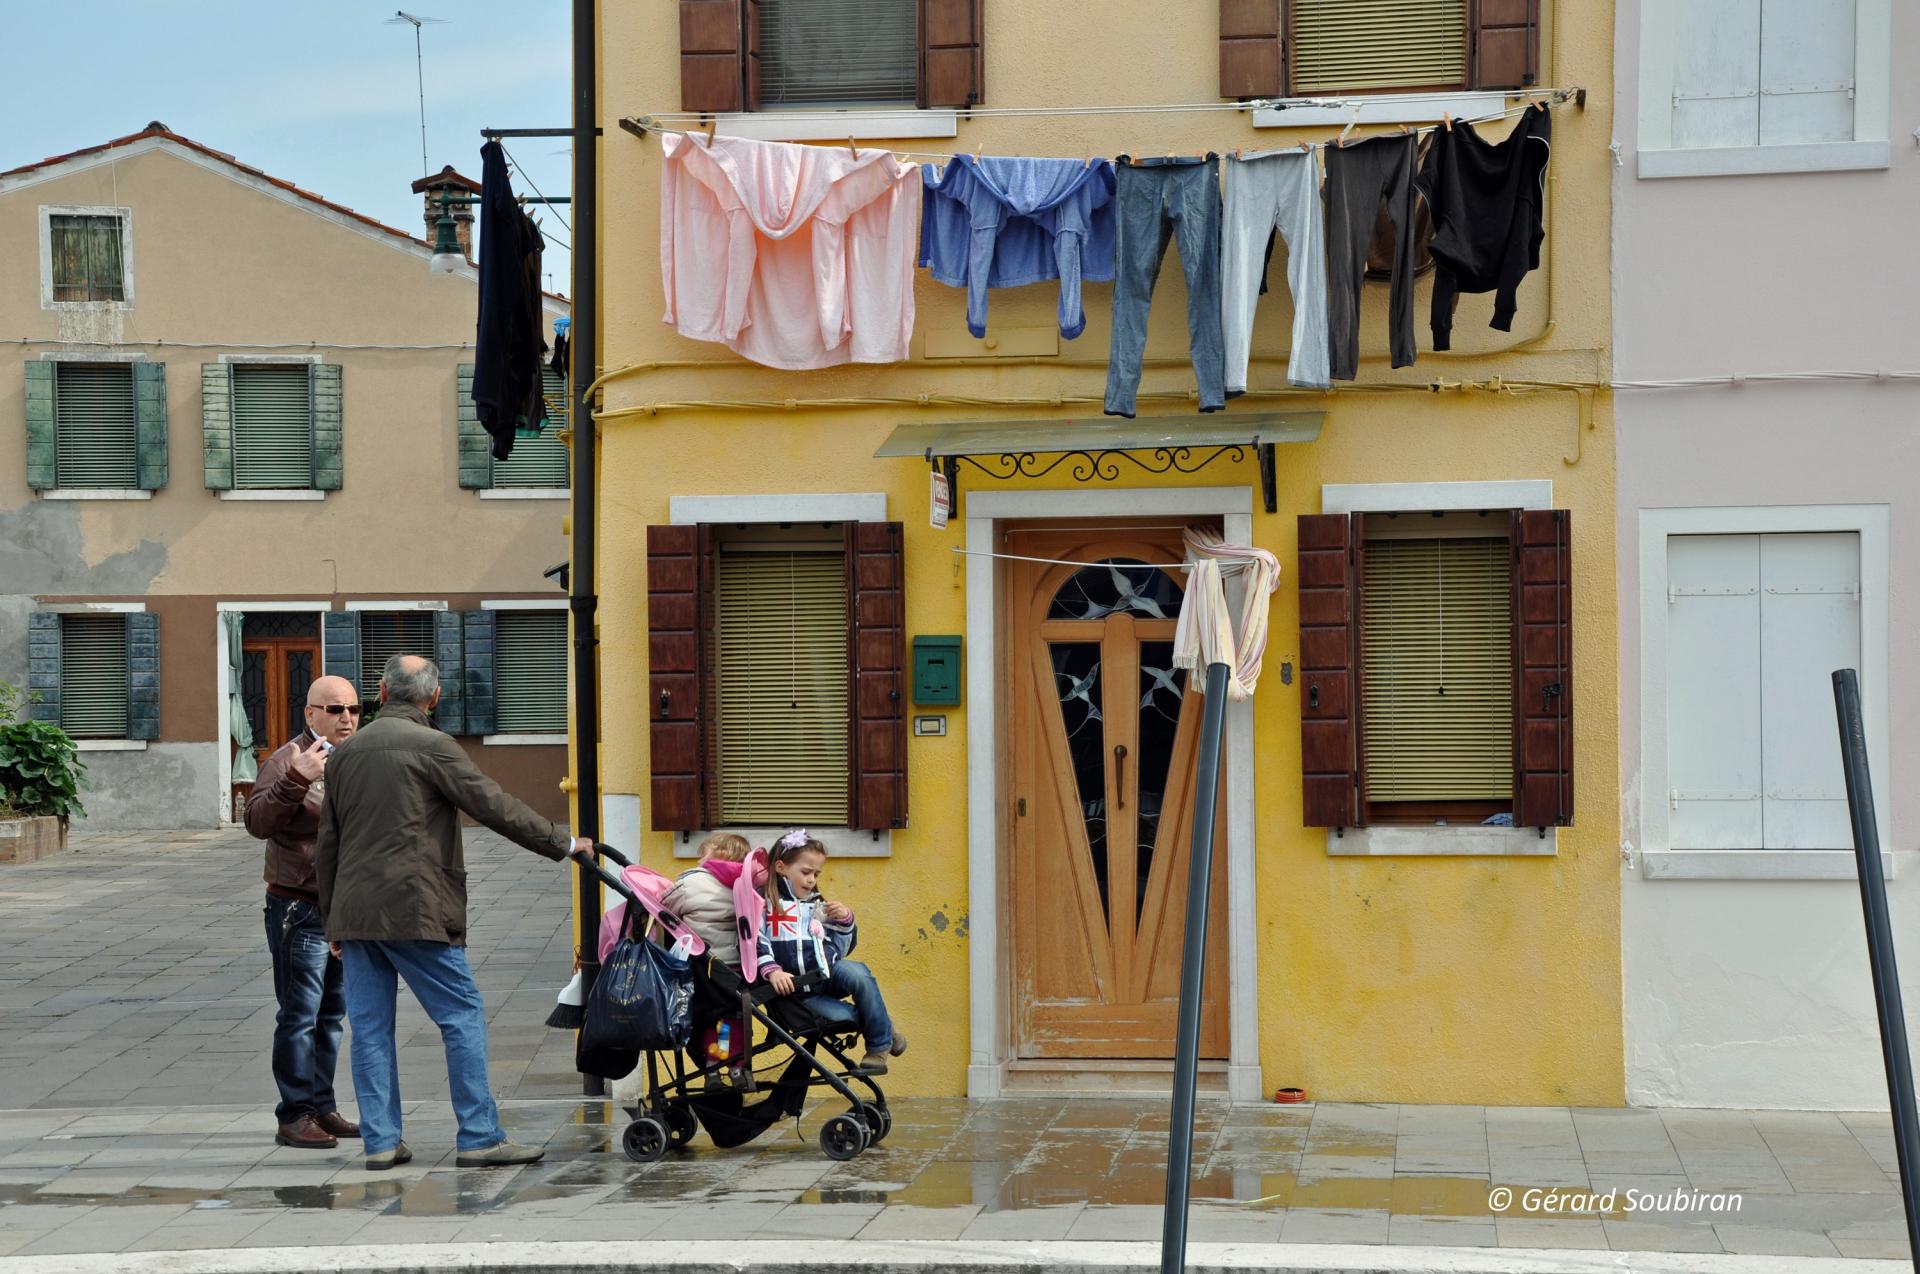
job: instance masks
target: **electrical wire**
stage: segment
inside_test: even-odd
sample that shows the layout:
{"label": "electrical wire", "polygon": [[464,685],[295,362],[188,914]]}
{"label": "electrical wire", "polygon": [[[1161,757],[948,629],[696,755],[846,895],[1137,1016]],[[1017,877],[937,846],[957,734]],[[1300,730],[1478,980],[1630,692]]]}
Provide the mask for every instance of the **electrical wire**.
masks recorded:
{"label": "electrical wire", "polygon": [[269,343],[239,341],[201,342],[156,339],[152,340],[99,340],[23,336],[0,338],[0,343],[9,345],[90,346],[109,348],[140,347],[187,349],[265,350],[318,352],[325,350],[354,351],[418,351],[473,350],[474,342],[442,343],[378,343],[304,342]]}
{"label": "electrical wire", "polygon": [[[502,143],[498,143],[509,163],[536,196],[544,200],[548,198],[526,171],[511,154]],[[558,211],[551,213],[571,235],[571,225]],[[562,206],[550,203],[545,206],[550,210]]]}

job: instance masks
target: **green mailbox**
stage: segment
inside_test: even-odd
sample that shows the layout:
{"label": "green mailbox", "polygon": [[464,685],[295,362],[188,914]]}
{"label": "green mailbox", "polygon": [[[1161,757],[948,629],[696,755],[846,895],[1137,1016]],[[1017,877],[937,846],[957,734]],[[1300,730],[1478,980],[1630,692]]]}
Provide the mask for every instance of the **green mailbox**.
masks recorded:
{"label": "green mailbox", "polygon": [[958,705],[961,701],[961,656],[962,638],[958,635],[914,636],[913,643],[913,703],[921,705]]}

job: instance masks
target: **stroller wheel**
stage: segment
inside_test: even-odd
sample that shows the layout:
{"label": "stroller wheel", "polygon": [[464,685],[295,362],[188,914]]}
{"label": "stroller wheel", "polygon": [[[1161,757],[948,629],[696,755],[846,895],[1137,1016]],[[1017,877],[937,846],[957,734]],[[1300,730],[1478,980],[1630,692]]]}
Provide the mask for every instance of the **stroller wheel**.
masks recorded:
{"label": "stroller wheel", "polygon": [[657,1161],[664,1156],[669,1147],[669,1135],[666,1126],[659,1120],[651,1116],[643,1115],[628,1125],[622,1136],[622,1149],[629,1159],[637,1163],[649,1163]]}
{"label": "stroller wheel", "polygon": [[666,1125],[669,1148],[676,1150],[683,1148],[691,1141],[697,1130],[697,1121],[690,1107],[684,1104],[670,1104],[665,1106],[661,1114]]}
{"label": "stroller wheel", "polygon": [[819,1136],[821,1148],[828,1158],[838,1161],[850,1160],[858,1156],[869,1144],[867,1124],[855,1114],[841,1114],[829,1118],[823,1126]]}
{"label": "stroller wheel", "polygon": [[860,1106],[860,1115],[867,1128],[869,1147],[881,1143],[890,1132],[893,1123],[890,1112],[885,1106],[863,1102]]}

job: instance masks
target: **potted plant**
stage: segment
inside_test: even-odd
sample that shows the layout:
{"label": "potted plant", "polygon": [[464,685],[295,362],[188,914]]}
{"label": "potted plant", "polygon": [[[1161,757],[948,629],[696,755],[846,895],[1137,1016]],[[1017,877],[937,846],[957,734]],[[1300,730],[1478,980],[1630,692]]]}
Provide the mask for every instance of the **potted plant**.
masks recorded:
{"label": "potted plant", "polygon": [[84,812],[78,793],[86,784],[84,763],[79,759],[74,741],[57,724],[18,719],[21,706],[33,700],[13,685],[0,680],[0,862],[30,861],[65,849],[69,816]]}

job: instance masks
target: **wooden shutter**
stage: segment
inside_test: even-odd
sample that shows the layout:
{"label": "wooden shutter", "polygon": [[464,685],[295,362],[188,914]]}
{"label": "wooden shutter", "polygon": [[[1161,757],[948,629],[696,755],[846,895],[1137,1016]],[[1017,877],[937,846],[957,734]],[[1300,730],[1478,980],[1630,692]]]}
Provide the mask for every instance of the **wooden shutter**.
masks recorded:
{"label": "wooden shutter", "polygon": [[[543,367],[543,395],[547,416],[539,436],[518,438],[508,459],[492,461],[492,486],[504,488],[566,489],[569,483],[568,444],[560,438],[560,432],[568,424],[566,380]],[[489,458],[483,449],[482,459]],[[482,448],[486,437],[482,431]]]}
{"label": "wooden shutter", "polygon": [[1357,797],[1361,783],[1361,754],[1356,712],[1359,696],[1357,659],[1359,600],[1358,520],[1343,514],[1301,515],[1298,520],[1299,553],[1302,725],[1303,823],[1307,826],[1342,827],[1364,823],[1364,807]]}
{"label": "wooden shutter", "polygon": [[495,612],[484,610],[462,611],[462,646],[463,664],[458,668],[441,670],[443,685],[450,677],[463,676],[464,728],[468,734],[485,735],[497,732],[495,669],[496,629]]}
{"label": "wooden shutter", "polygon": [[503,734],[564,734],[567,728],[567,612],[559,609],[492,611],[496,631],[493,660],[496,731]]}
{"label": "wooden shutter", "polygon": [[57,484],[57,424],[54,404],[56,362],[36,360],[24,364],[25,382],[26,474],[29,487],[36,490],[53,489]]}
{"label": "wooden shutter", "polygon": [[652,829],[695,831],[716,823],[711,768],[709,689],[713,538],[711,528],[686,525],[657,525],[648,527],[648,611],[649,684],[645,705],[650,721]]}
{"label": "wooden shutter", "polygon": [[903,527],[901,523],[849,523],[845,529],[849,605],[848,618],[852,693],[851,738],[850,826],[859,830],[904,827],[907,823],[906,720]]}
{"label": "wooden shutter", "polygon": [[230,490],[234,484],[234,466],[231,364],[217,363],[202,364],[203,468],[204,486],[210,490]]}
{"label": "wooden shutter", "polygon": [[1533,86],[1540,82],[1539,47],[1540,25],[1539,0],[1470,0],[1469,37],[1472,88],[1479,89],[1503,89]]}
{"label": "wooden shutter", "polygon": [[448,610],[434,613],[433,659],[441,672],[442,691],[440,701],[434,712],[434,722],[449,735],[467,733],[465,706],[464,612]]}
{"label": "wooden shutter", "polygon": [[58,725],[62,719],[63,697],[62,635],[61,616],[57,613],[34,611],[29,616],[29,661],[28,686],[29,696],[38,695],[38,701],[30,703],[26,709],[30,720]]}
{"label": "wooden shutter", "polygon": [[1280,97],[1287,93],[1285,17],[1283,0],[1219,0],[1220,39],[1219,64],[1220,97],[1240,99]]}
{"label": "wooden shutter", "polygon": [[166,486],[169,475],[165,363],[140,361],[132,364],[135,400],[138,485],[143,490],[159,490]]}
{"label": "wooden shutter", "polygon": [[688,112],[712,113],[742,111],[742,33],[747,29],[743,19],[743,0],[679,0],[681,109]]}
{"label": "wooden shutter", "polygon": [[1330,92],[1442,89],[1466,85],[1469,71],[1468,10],[1477,0],[1371,0],[1363,4],[1350,0],[1292,0],[1290,7],[1291,61],[1290,92],[1302,96]]}
{"label": "wooden shutter", "polygon": [[125,635],[127,654],[127,739],[155,741],[159,736],[157,617],[151,613],[139,612],[125,615]]}
{"label": "wooden shutter", "polygon": [[54,405],[56,421],[56,484],[63,488],[138,488],[139,450],[132,367],[129,363],[95,364],[60,362],[55,364]]}
{"label": "wooden shutter", "polygon": [[130,732],[128,616],[116,614],[72,614],[60,616],[61,705],[60,726],[75,739],[133,737]]}
{"label": "wooden shutter", "polygon": [[311,365],[313,425],[313,486],[319,491],[341,490],[343,479],[343,435],[342,366],[337,364]]}
{"label": "wooden shutter", "polygon": [[312,376],[309,363],[242,363],[229,366],[233,486],[239,489],[313,489],[316,463]]}
{"label": "wooden shutter", "polygon": [[918,107],[971,107],[984,101],[983,24],[984,0],[918,0],[919,64]]}
{"label": "wooden shutter", "polygon": [[492,484],[491,440],[480,421],[472,391],[475,367],[472,362],[464,362],[457,365],[456,380],[457,459],[459,487],[463,489],[488,489]]}
{"label": "wooden shutter", "polygon": [[1516,511],[1512,516],[1513,567],[1518,659],[1515,716],[1515,825],[1535,827],[1570,825],[1573,820],[1573,714],[1570,514],[1564,510]]}
{"label": "wooden shutter", "polygon": [[[323,615],[323,667],[325,675],[341,677],[360,685],[360,637],[357,613],[329,611]],[[374,699],[363,696],[363,701],[371,705]]]}

